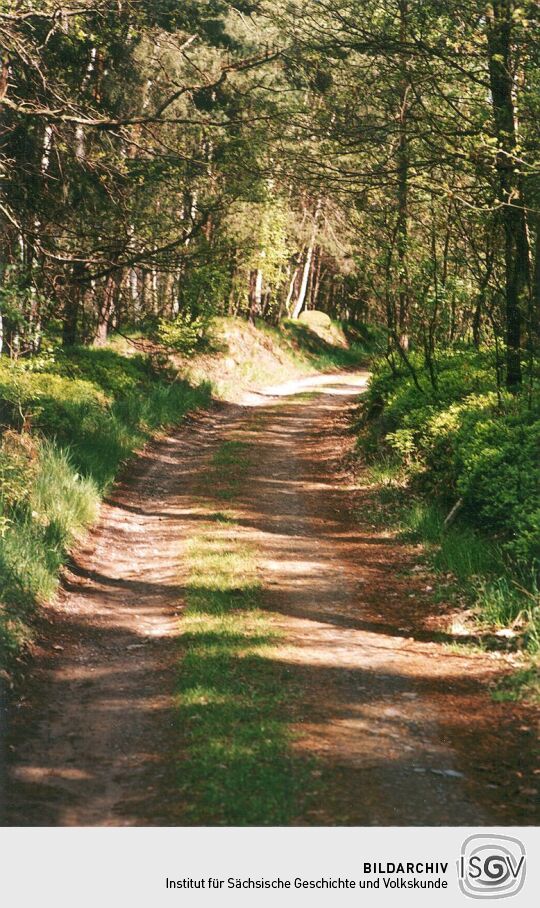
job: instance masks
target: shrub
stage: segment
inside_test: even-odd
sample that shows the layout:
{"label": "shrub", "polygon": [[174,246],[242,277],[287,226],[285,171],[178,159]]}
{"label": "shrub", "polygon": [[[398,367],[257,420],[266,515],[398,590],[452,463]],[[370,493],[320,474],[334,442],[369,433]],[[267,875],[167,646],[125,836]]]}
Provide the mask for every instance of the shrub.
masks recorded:
{"label": "shrub", "polygon": [[364,415],[360,442],[372,456],[390,448],[397,454],[402,465],[414,471],[419,484],[449,504],[461,497],[468,520],[499,540],[513,557],[523,563],[540,558],[540,446],[540,407],[531,408],[528,399],[495,392],[492,364],[487,354],[468,351],[458,351],[440,358],[437,390],[432,388],[414,353],[413,364],[418,368],[422,392],[416,388],[409,373],[400,370],[394,375],[386,360],[379,360],[375,366],[363,410]]}
{"label": "shrub", "polygon": [[157,337],[160,343],[173,350],[186,354],[192,353],[203,344],[208,330],[208,319],[201,317],[192,318],[188,313],[180,313],[173,321],[161,319],[158,326]]}
{"label": "shrub", "polygon": [[[107,348],[91,348],[79,346],[60,351],[50,365],[48,370],[50,374],[65,376],[70,379],[79,379],[89,382],[109,396],[118,397],[143,386],[150,384],[156,379],[156,361],[148,356],[141,354],[126,356]],[[166,370],[162,369],[161,378]]]}

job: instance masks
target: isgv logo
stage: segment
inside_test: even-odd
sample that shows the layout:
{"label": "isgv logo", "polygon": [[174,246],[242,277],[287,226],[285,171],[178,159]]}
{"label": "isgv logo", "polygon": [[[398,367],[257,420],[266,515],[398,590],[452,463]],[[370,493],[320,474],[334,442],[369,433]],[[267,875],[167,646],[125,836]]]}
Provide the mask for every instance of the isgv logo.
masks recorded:
{"label": "isgv logo", "polygon": [[501,835],[484,835],[480,834],[471,836],[464,841],[458,863],[458,873],[460,889],[468,897],[480,899],[499,899],[512,896],[519,892],[524,885],[526,870],[526,855],[524,846],[518,839]]}

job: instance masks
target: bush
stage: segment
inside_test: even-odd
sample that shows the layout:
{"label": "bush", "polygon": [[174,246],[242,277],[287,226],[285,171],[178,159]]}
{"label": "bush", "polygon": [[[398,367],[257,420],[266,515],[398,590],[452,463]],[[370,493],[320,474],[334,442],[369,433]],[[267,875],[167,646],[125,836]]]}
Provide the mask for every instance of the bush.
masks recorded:
{"label": "bush", "polygon": [[528,563],[540,558],[540,449],[540,405],[531,408],[525,395],[518,397],[496,392],[492,366],[487,354],[460,351],[444,356],[439,364],[438,387],[433,390],[424,372],[418,371],[423,391],[416,389],[410,374],[401,370],[394,376],[386,360],[377,361],[363,409],[364,417],[361,438],[366,451],[374,455],[390,447],[398,456],[402,465],[414,472],[418,483],[450,505],[460,498],[464,501],[464,512],[470,522],[501,541],[507,552],[519,562]]}
{"label": "bush", "polygon": [[201,317],[192,318],[188,313],[180,313],[173,321],[167,320],[160,320],[157,332],[157,338],[159,342],[170,349],[186,354],[192,353],[204,344],[209,325],[208,319]]}
{"label": "bush", "polygon": [[64,376],[70,379],[80,379],[91,383],[109,396],[118,397],[153,383],[157,377],[164,378],[167,370],[159,365],[155,359],[142,354],[126,356],[107,348],[91,348],[79,346],[60,351],[50,365],[48,371],[53,374]]}

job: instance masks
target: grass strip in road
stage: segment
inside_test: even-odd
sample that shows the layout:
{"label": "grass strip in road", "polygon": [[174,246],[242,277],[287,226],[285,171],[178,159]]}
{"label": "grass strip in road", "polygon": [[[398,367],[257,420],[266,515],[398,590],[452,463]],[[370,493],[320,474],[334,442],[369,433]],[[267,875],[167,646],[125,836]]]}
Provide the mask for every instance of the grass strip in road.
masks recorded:
{"label": "grass strip in road", "polygon": [[221,444],[212,458],[210,470],[210,477],[215,497],[229,501],[235,498],[240,490],[243,476],[250,461],[250,444],[243,441],[237,440],[228,440]]}
{"label": "grass strip in road", "polygon": [[[184,801],[186,822],[195,825],[286,825],[294,819],[304,802],[311,776],[310,767],[292,754],[289,724],[291,719],[290,704],[295,700],[295,685],[285,664],[276,657],[280,638],[268,613],[262,610],[262,593],[254,547],[242,540],[233,513],[209,513],[208,521],[189,542],[186,608],[182,622],[183,653],[179,679],[178,708],[186,755],[179,767],[179,782]],[[246,450],[228,442],[217,451],[209,471],[209,480],[218,467],[222,474],[221,488],[237,489],[239,457],[246,457]]]}

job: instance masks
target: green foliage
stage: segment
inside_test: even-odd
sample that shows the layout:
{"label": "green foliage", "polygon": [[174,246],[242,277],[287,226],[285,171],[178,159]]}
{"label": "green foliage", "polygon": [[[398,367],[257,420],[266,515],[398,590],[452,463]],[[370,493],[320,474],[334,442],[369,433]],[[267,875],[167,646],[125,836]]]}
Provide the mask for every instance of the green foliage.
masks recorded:
{"label": "green foliage", "polygon": [[229,211],[226,221],[228,233],[235,250],[236,273],[233,282],[233,294],[241,311],[248,311],[248,292],[251,271],[261,271],[263,292],[270,291],[273,311],[277,308],[278,293],[285,280],[285,269],[291,253],[289,238],[291,213],[285,201],[263,187],[259,187],[264,200],[248,202],[236,202]]}
{"label": "green foliage", "polygon": [[529,667],[521,669],[516,672],[506,676],[496,687],[492,692],[493,699],[499,702],[513,702],[523,700],[534,703],[540,703],[540,675],[538,665],[533,665]]}
{"label": "green foliage", "polygon": [[40,333],[35,324],[31,314],[38,309],[46,309],[47,301],[43,294],[38,292],[34,284],[28,280],[28,275],[23,268],[20,273],[15,266],[9,265],[0,278],[0,312],[3,323],[3,333],[8,335],[8,344],[14,356],[32,350]]}
{"label": "green foliage", "polygon": [[152,384],[158,377],[165,378],[168,370],[150,357],[139,354],[135,355],[120,355],[111,348],[92,348],[80,346],[58,350],[48,372],[72,379],[86,380],[99,388],[107,395],[117,397]]}
{"label": "green foliage", "polygon": [[227,298],[230,291],[230,275],[227,269],[218,263],[210,262],[188,272],[182,280],[181,287],[181,293],[182,311],[178,317],[187,321],[201,319],[205,327],[213,315],[219,314],[223,309],[223,303]]}
{"label": "green foliage", "polygon": [[[0,368],[0,410],[5,429],[0,451],[0,638],[2,663],[10,665],[30,637],[31,614],[36,605],[50,598],[56,589],[58,573],[68,550],[83,528],[94,520],[100,497],[114,479],[121,465],[157,431],[167,425],[179,422],[188,410],[206,404],[209,398],[209,386],[192,387],[186,382],[172,381],[168,367],[162,368],[144,357],[127,358],[108,350],[79,350],[44,363],[43,372],[2,361]],[[27,432],[30,421],[35,432]]]}
{"label": "green foliage", "polygon": [[[510,629],[532,653],[538,651],[540,638],[540,607],[536,576],[539,554],[539,466],[540,414],[525,396],[515,397],[494,391],[487,355],[461,351],[444,357],[439,366],[439,388],[435,391],[420,368],[419,358],[412,357],[423,391],[416,389],[409,373],[400,371],[394,374],[385,360],[377,362],[362,409],[358,443],[374,463],[370,470],[372,480],[380,484],[384,499],[390,491],[392,508],[385,510],[406,538],[426,545],[432,567],[456,583],[463,596],[474,605],[480,623],[489,627]],[[463,504],[455,522],[445,527],[445,515],[459,498]]]}
{"label": "green foliage", "polygon": [[186,354],[194,353],[204,342],[208,328],[208,319],[200,317],[192,318],[189,313],[181,313],[173,320],[161,319],[158,325],[157,336],[160,343],[169,349]]}
{"label": "green foliage", "polygon": [[11,431],[5,431],[0,446],[0,492],[3,509],[8,509],[27,499],[36,475],[37,454],[35,445],[30,435]]}
{"label": "green foliage", "polygon": [[366,420],[362,438],[367,449],[374,453],[381,443],[396,452],[402,464],[414,471],[421,485],[450,504],[459,498],[463,498],[465,514],[470,521],[490,535],[496,537],[515,560],[525,563],[540,558],[540,508],[539,503],[540,477],[540,408],[538,400],[533,408],[525,395],[516,397],[495,391],[493,374],[488,355],[461,351],[443,356],[439,365],[437,390],[432,388],[425,373],[418,372],[423,391],[416,389],[409,373],[401,370],[394,376],[386,361],[379,361],[374,369],[364,409],[365,414],[378,414],[373,421]]}

